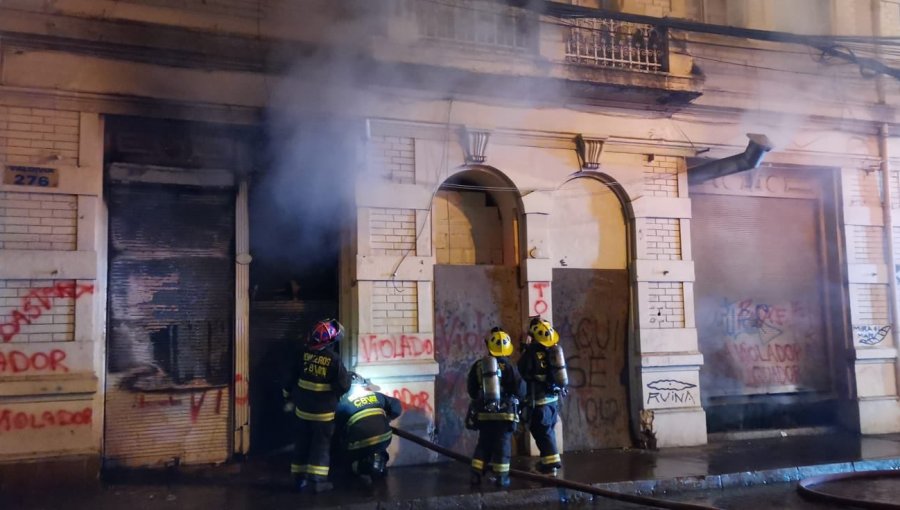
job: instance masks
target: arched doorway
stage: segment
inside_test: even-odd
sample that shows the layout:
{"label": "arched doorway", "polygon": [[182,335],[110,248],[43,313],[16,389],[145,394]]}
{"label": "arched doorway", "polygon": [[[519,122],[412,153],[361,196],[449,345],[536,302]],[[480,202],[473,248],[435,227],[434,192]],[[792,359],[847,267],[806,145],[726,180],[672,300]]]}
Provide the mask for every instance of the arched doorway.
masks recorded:
{"label": "arched doorway", "polygon": [[464,419],[469,401],[466,385],[468,371],[474,361],[486,354],[483,339],[493,326],[501,326],[515,339],[520,337],[523,318],[521,311],[521,290],[518,282],[520,206],[518,193],[509,181],[498,172],[486,167],[472,167],[456,174],[444,182],[434,197],[432,205],[432,241],[437,264],[434,269],[435,335],[435,356],[440,368],[435,383],[435,415],[437,444],[468,454],[474,449],[476,434],[464,429]]}
{"label": "arched doorway", "polygon": [[571,179],[555,192],[550,225],[551,252],[554,265],[552,289],[553,317],[567,358],[571,392],[561,407],[565,450],[570,451],[631,446],[629,427],[628,370],[628,334],[630,285],[628,269],[628,230],[622,200],[615,185],[596,176]]}

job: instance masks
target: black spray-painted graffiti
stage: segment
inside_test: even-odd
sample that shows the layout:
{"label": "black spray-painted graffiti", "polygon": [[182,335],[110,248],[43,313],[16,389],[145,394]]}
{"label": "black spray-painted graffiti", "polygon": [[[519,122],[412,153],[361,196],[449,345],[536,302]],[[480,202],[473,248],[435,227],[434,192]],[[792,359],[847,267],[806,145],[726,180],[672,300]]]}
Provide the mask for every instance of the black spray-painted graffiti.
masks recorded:
{"label": "black spray-painted graffiti", "polygon": [[697,386],[694,384],[672,379],[659,379],[646,384],[648,388],[655,391],[648,392],[647,399],[647,404],[654,403],[660,404],[669,403],[673,403],[696,404],[696,399],[689,390]]}
{"label": "black spray-painted graffiti", "polygon": [[876,345],[882,342],[888,335],[891,329],[890,325],[883,326],[871,325],[853,326],[853,334],[855,338],[857,338],[859,343],[866,345]]}
{"label": "black spray-painted graffiti", "polygon": [[789,325],[792,317],[799,311],[799,304],[795,304],[791,307],[785,306],[773,306],[768,304],[756,303],[751,299],[747,299],[734,302],[725,299],[720,310],[719,321],[726,335],[730,337],[736,337],[741,334],[758,335],[761,343],[767,343],[783,335],[785,326]]}

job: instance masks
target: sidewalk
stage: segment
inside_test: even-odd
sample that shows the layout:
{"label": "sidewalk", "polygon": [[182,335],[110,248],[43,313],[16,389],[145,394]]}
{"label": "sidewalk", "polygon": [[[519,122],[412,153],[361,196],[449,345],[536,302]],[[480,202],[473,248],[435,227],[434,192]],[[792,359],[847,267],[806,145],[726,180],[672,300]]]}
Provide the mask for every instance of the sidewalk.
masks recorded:
{"label": "sidewalk", "polygon": [[[474,489],[469,486],[468,469],[460,463],[452,462],[423,466],[394,468],[384,484],[366,488],[358,485],[339,486],[334,492],[315,496],[293,494],[290,490],[290,479],[286,472],[287,458],[281,457],[232,464],[218,467],[185,469],[178,472],[120,473],[108,475],[102,483],[57,491],[10,486],[0,482],[0,508],[81,510],[123,508],[130,510],[166,508],[404,508],[513,508],[542,504],[554,509],[561,493],[555,489],[517,480],[508,491],[501,491],[487,484]],[[596,485],[622,492],[661,495],[673,490],[726,488],[781,481],[790,481],[817,474],[845,471],[900,468],[900,434],[860,437],[848,434],[722,442],[698,447],[667,449],[655,452],[639,450],[583,452],[563,454],[564,469],[559,475],[569,480]],[[518,458],[513,461],[513,468],[527,470],[534,459]],[[570,493],[569,498],[579,500],[579,494]]]}

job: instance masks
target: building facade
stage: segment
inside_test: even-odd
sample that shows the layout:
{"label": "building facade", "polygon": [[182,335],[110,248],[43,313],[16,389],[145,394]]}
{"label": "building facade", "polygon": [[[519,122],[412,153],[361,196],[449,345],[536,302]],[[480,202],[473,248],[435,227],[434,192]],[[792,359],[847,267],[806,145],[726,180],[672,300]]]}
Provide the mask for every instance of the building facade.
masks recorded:
{"label": "building facade", "polygon": [[[827,49],[841,46],[890,64],[893,50],[863,37],[900,35],[900,8],[892,1],[797,2],[794,15],[769,1],[658,0],[580,1],[580,7],[607,10],[582,17],[476,0],[399,1],[380,3],[134,0],[40,3],[7,1],[0,8],[0,410],[0,460],[14,462],[84,456],[127,467],[223,462],[242,454],[270,451],[290,441],[280,409],[280,374],[312,321],[334,314],[349,330],[340,351],[346,363],[405,404],[399,426],[464,452],[474,445],[463,425],[466,371],[484,351],[483,336],[497,324],[519,339],[530,316],[550,318],[561,333],[572,384],[558,432],[566,450],[630,447],[651,430],[660,447],[695,445],[738,432],[846,429],[872,434],[900,431],[897,366],[898,150],[895,80],[835,58]],[[621,13],[767,31],[848,36],[826,47],[758,40],[622,19]],[[758,168],[700,182],[691,169],[745,150],[747,132],[765,134],[774,146]],[[402,464],[437,460],[427,451],[395,441],[395,459]]]}

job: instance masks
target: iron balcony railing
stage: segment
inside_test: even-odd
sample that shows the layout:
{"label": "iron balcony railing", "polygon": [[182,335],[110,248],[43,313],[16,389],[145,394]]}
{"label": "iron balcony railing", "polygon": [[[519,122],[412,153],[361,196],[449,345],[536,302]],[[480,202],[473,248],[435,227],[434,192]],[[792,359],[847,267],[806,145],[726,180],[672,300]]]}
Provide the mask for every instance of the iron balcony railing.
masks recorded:
{"label": "iron balcony railing", "polygon": [[479,0],[399,0],[400,13],[404,18],[414,20],[418,37],[479,47],[517,51],[537,51],[538,27],[537,17],[522,9],[513,8],[498,2]]}
{"label": "iron balcony railing", "polygon": [[664,28],[643,24],[606,19],[592,18],[573,20],[568,35],[566,46],[566,60],[577,64],[633,70],[663,72],[668,71],[668,49],[666,33]]}

